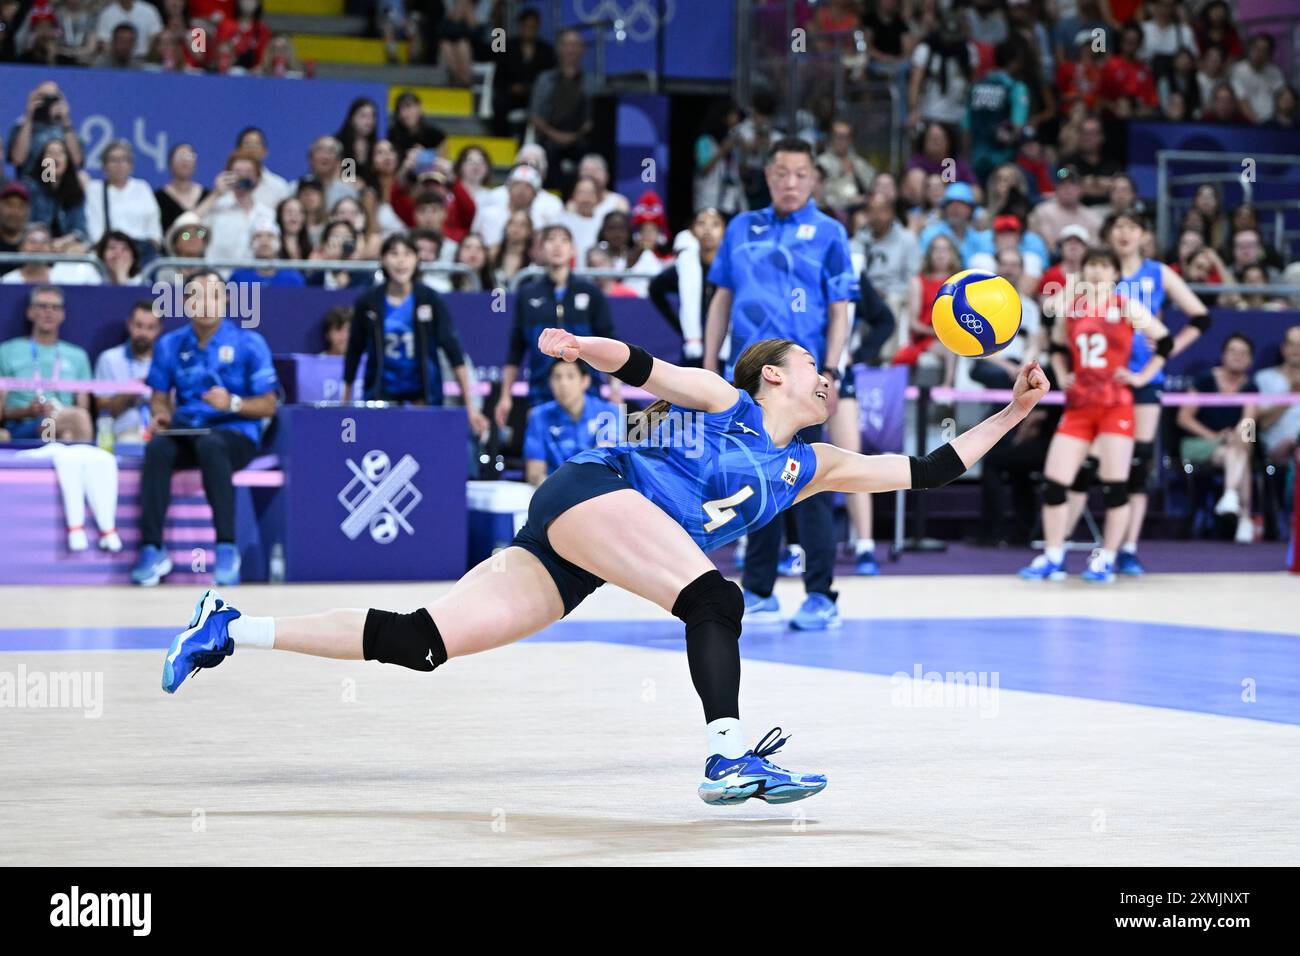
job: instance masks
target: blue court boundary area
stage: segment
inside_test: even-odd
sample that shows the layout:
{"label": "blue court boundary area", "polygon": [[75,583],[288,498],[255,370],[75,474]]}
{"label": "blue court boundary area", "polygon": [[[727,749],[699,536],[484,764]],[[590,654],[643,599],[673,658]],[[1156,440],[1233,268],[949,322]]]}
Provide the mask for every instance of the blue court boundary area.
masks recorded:
{"label": "blue court boundary area", "polygon": [[[1300,635],[1078,617],[995,618],[846,620],[839,631],[803,633],[778,627],[750,627],[741,638],[742,655],[748,659],[860,673],[913,676],[918,666],[925,673],[997,673],[999,688],[1300,725]],[[0,628],[0,652],[166,649],[176,631],[170,628]],[[532,637],[535,642],[599,642],[680,652],[685,648],[678,621],[565,620]],[[1253,686],[1254,701],[1246,703],[1247,681]]]}

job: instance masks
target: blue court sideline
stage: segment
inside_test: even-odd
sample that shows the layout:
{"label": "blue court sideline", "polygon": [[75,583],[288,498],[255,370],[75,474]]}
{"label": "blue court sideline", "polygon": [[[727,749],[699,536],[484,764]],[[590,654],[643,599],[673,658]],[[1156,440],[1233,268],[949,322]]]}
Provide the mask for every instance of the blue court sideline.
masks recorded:
{"label": "blue court sideline", "polygon": [[[924,672],[996,672],[1002,688],[1300,725],[1300,635],[1072,617],[1053,618],[999,618],[846,620],[841,631],[808,635],[779,628],[748,627],[741,641],[744,658],[878,675],[912,674],[918,664]],[[0,628],[0,651],[43,651],[164,649],[176,632],[169,628]],[[561,622],[529,640],[565,642],[594,641],[676,651],[683,649],[680,623],[664,621],[574,621]],[[1254,702],[1242,701],[1247,680],[1253,684]]]}

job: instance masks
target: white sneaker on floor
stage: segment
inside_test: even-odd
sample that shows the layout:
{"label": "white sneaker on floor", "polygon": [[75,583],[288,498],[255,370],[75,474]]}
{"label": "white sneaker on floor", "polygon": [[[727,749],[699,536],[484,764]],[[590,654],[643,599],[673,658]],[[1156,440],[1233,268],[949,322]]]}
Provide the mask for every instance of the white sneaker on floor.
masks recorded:
{"label": "white sneaker on floor", "polygon": [[99,549],[114,553],[118,553],[122,551],[123,545],[119,535],[114,530],[101,535],[98,543]]}
{"label": "white sneaker on floor", "polygon": [[81,552],[88,549],[88,540],[85,529],[70,529],[68,532],[68,547],[71,552]]}
{"label": "white sneaker on floor", "polygon": [[1223,495],[1219,500],[1214,509],[1216,515],[1233,514],[1239,513],[1240,509],[1240,500],[1237,491],[1230,489],[1225,491]]}
{"label": "white sneaker on floor", "polygon": [[1234,540],[1239,544],[1253,544],[1255,540],[1255,529],[1253,521],[1250,516],[1244,516],[1239,519]]}

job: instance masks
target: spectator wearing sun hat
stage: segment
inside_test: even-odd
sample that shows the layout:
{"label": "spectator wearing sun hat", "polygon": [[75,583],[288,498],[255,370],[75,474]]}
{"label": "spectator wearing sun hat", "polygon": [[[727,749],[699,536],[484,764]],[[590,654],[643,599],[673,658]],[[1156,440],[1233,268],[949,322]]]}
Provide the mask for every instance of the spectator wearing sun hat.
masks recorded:
{"label": "spectator wearing sun hat", "polygon": [[[230,276],[230,282],[254,283],[277,287],[304,287],[306,283],[301,273],[294,269],[256,268],[236,269]],[[250,247],[253,258],[261,260],[271,260],[276,258],[279,249],[281,232],[273,218],[256,218],[250,228]]]}
{"label": "spectator wearing sun hat", "polygon": [[976,204],[974,191],[969,184],[962,182],[952,182],[946,187],[941,204],[942,208],[942,219],[926,227],[921,233],[919,244],[923,255],[936,236],[944,235],[951,239],[958,248],[964,267],[994,272],[996,268],[994,240],[992,230],[977,230],[971,221]]}
{"label": "spectator wearing sun hat", "polygon": [[482,235],[486,244],[493,249],[499,246],[504,236],[505,226],[513,212],[528,210],[535,229],[539,230],[555,221],[545,214],[540,215],[535,205],[535,201],[542,188],[542,177],[538,170],[528,164],[521,164],[514,167],[506,179],[507,201],[503,204],[495,204],[481,209],[475,219],[472,230]]}
{"label": "spectator wearing sun hat", "polygon": [[1050,257],[1047,246],[1038,235],[1025,231],[1020,217],[1012,214],[1004,214],[995,217],[992,226],[994,236],[995,254],[1006,248],[1015,248],[1021,255],[1023,274],[1027,283],[1026,288],[1036,289]]}

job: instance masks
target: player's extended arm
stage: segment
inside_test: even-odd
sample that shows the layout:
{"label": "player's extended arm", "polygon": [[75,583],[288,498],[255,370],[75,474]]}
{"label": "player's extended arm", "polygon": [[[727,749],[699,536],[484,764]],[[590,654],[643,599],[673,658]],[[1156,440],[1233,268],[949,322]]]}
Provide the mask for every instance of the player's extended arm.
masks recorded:
{"label": "player's extended arm", "polygon": [[1210,325],[1210,318],[1208,310],[1202,301],[1188,286],[1181,276],[1165,265],[1162,268],[1164,289],[1169,300],[1189,317],[1188,323],[1174,336],[1171,357],[1180,353],[1197,340]]}
{"label": "player's extended arm", "polygon": [[[739,396],[736,388],[714,373],[704,369],[680,367],[649,355],[642,350],[613,339],[594,336],[577,336],[567,330],[547,328],[539,335],[538,348],[542,353],[567,361],[583,360],[600,371],[617,376],[630,384],[639,384],[658,397],[683,407],[711,412],[723,411],[735,404]],[[643,374],[644,381],[637,383]]]}
{"label": "player's extended arm", "polygon": [[846,451],[825,443],[812,444],[818,463],[813,480],[802,490],[796,501],[824,491],[861,492],[878,492],[939,487],[953,481],[984,456],[1006,433],[1019,424],[1049,390],[1048,379],[1036,361],[1022,367],[1014,385],[1014,399],[1003,409],[960,435],[951,442],[921,458],[898,455],[864,455]]}

